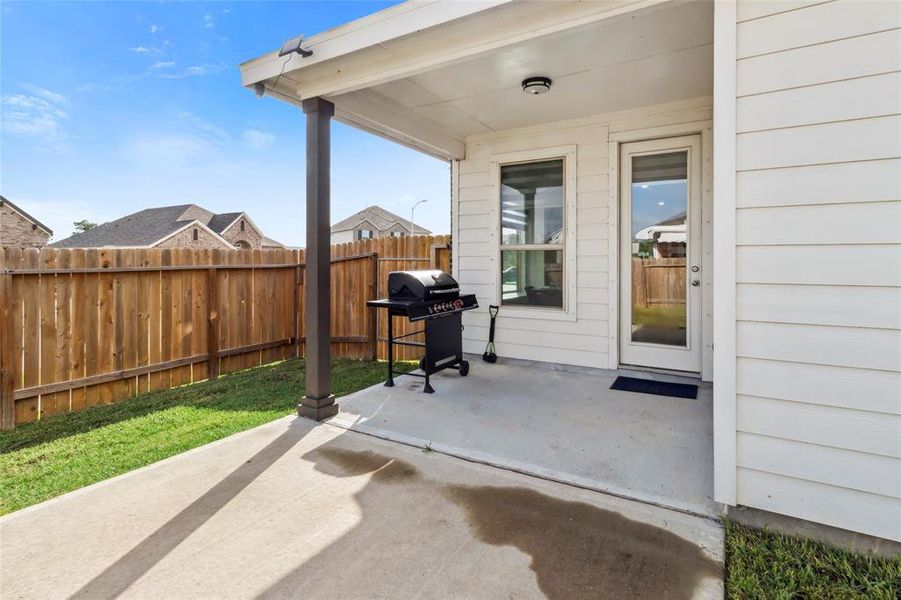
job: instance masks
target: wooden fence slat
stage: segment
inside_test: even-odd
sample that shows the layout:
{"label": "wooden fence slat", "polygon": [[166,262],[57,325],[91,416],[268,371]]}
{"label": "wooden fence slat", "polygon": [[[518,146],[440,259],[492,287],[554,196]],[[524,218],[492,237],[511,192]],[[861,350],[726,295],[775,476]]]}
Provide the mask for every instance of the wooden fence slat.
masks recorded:
{"label": "wooden fence slat", "polygon": [[[46,415],[113,402],[148,391],[163,389],[304,353],[304,251],[289,249],[231,251],[198,249],[44,249],[3,249],[0,258],[0,427],[31,421]],[[331,248],[333,290],[331,327],[333,356],[366,359],[386,357],[386,312],[369,310],[364,302],[387,294],[385,282],[390,271],[429,268],[450,269],[449,236],[422,236],[415,238],[385,238],[355,241]],[[398,349],[397,358],[417,359],[422,350],[408,347]],[[398,318],[395,323],[399,335],[421,329]]]}

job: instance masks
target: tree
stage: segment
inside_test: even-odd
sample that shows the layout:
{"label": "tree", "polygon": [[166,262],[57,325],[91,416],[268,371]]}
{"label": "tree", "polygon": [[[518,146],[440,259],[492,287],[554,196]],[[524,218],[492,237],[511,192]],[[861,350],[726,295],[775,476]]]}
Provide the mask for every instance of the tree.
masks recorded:
{"label": "tree", "polygon": [[96,227],[97,227],[97,223],[91,222],[85,219],[81,220],[82,221],[73,222],[74,228],[73,234],[76,234],[88,231]]}

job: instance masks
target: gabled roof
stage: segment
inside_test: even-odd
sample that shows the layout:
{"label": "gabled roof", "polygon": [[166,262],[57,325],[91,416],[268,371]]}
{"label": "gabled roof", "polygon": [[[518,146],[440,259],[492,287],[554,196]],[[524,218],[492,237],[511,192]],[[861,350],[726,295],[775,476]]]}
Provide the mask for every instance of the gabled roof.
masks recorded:
{"label": "gabled roof", "polygon": [[196,204],[178,205],[145,209],[51,244],[51,246],[60,248],[121,247],[151,247],[194,222],[210,230],[224,245],[231,247],[230,243],[219,235],[244,212],[216,214]]}
{"label": "gabled roof", "polygon": [[7,205],[26,219],[44,231],[51,237],[53,233],[51,229],[39,221],[5,197],[0,194],[0,206]]}
{"label": "gabled roof", "polygon": [[[382,231],[386,230],[396,225],[400,225],[405,231],[410,232],[410,219],[405,219],[378,206],[370,206],[331,226],[331,233],[355,229],[360,224],[367,222],[375,226],[377,230]],[[419,225],[414,223],[415,234],[420,235],[427,235],[433,233]]]}
{"label": "gabled roof", "polygon": [[239,218],[244,213],[240,212],[233,212],[213,215],[207,224],[209,228],[220,234]]}

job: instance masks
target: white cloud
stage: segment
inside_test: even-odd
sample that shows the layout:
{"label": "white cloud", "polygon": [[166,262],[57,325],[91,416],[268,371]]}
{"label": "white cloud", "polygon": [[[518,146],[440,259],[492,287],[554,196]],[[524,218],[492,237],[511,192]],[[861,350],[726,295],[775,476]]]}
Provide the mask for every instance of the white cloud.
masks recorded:
{"label": "white cloud", "polygon": [[129,48],[130,51],[135,53],[138,54],[143,54],[150,53],[151,49],[140,45],[133,47]]}
{"label": "white cloud", "polygon": [[206,13],[203,18],[203,28],[211,28],[215,26],[215,22],[212,13]]}
{"label": "white cloud", "polygon": [[151,70],[166,69],[174,67],[176,63],[173,61],[156,61],[150,68]]}
{"label": "white cloud", "polygon": [[164,79],[179,79],[214,74],[224,71],[228,67],[223,63],[215,64],[192,65],[178,72],[169,72],[161,73],[157,76]]}
{"label": "white cloud", "polygon": [[242,140],[245,146],[246,146],[253,150],[261,151],[271,146],[275,139],[274,135],[258,130],[252,129],[243,131]]}
{"label": "white cloud", "polygon": [[65,105],[69,103],[69,99],[63,95],[41,87],[30,84],[22,84],[22,88],[52,103],[60,105]]}
{"label": "white cloud", "polygon": [[215,150],[215,145],[202,136],[190,134],[163,134],[151,132],[132,137],[120,150],[120,155],[129,160],[147,167],[151,167],[163,165],[183,165],[188,162],[203,158]]}
{"label": "white cloud", "polygon": [[184,112],[180,115],[184,122],[183,126],[179,124],[180,130],[190,129],[217,142],[226,143],[231,141],[231,136],[223,129],[189,112]]}
{"label": "white cloud", "polygon": [[154,34],[155,34],[162,31],[163,27],[155,24],[151,24],[149,28],[149,33]]}
{"label": "white cloud", "polygon": [[2,106],[2,130],[5,134],[38,139],[44,144],[44,149],[62,150],[70,136],[64,130],[64,122],[69,119],[69,114],[62,108],[69,103],[65,96],[47,89],[25,84],[21,87],[30,90],[31,94],[13,94],[0,97],[0,106]]}

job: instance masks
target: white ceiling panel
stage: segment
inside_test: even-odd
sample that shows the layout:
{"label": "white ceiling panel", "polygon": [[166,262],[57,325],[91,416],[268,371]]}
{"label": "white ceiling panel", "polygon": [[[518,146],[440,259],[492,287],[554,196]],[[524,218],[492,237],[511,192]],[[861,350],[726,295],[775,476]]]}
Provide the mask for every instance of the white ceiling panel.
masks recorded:
{"label": "white ceiling panel", "polygon": [[[713,2],[675,1],[491,51],[480,56],[372,87],[346,96],[364,92],[380,104],[391,105],[420,124],[427,122],[459,141],[473,134],[563,120],[711,95],[713,87],[712,74]],[[550,92],[537,96],[526,95],[520,90],[523,78],[538,75],[549,77],[554,81]],[[371,121],[378,122],[378,115],[365,115]],[[342,96],[333,98],[339,106]]]}

